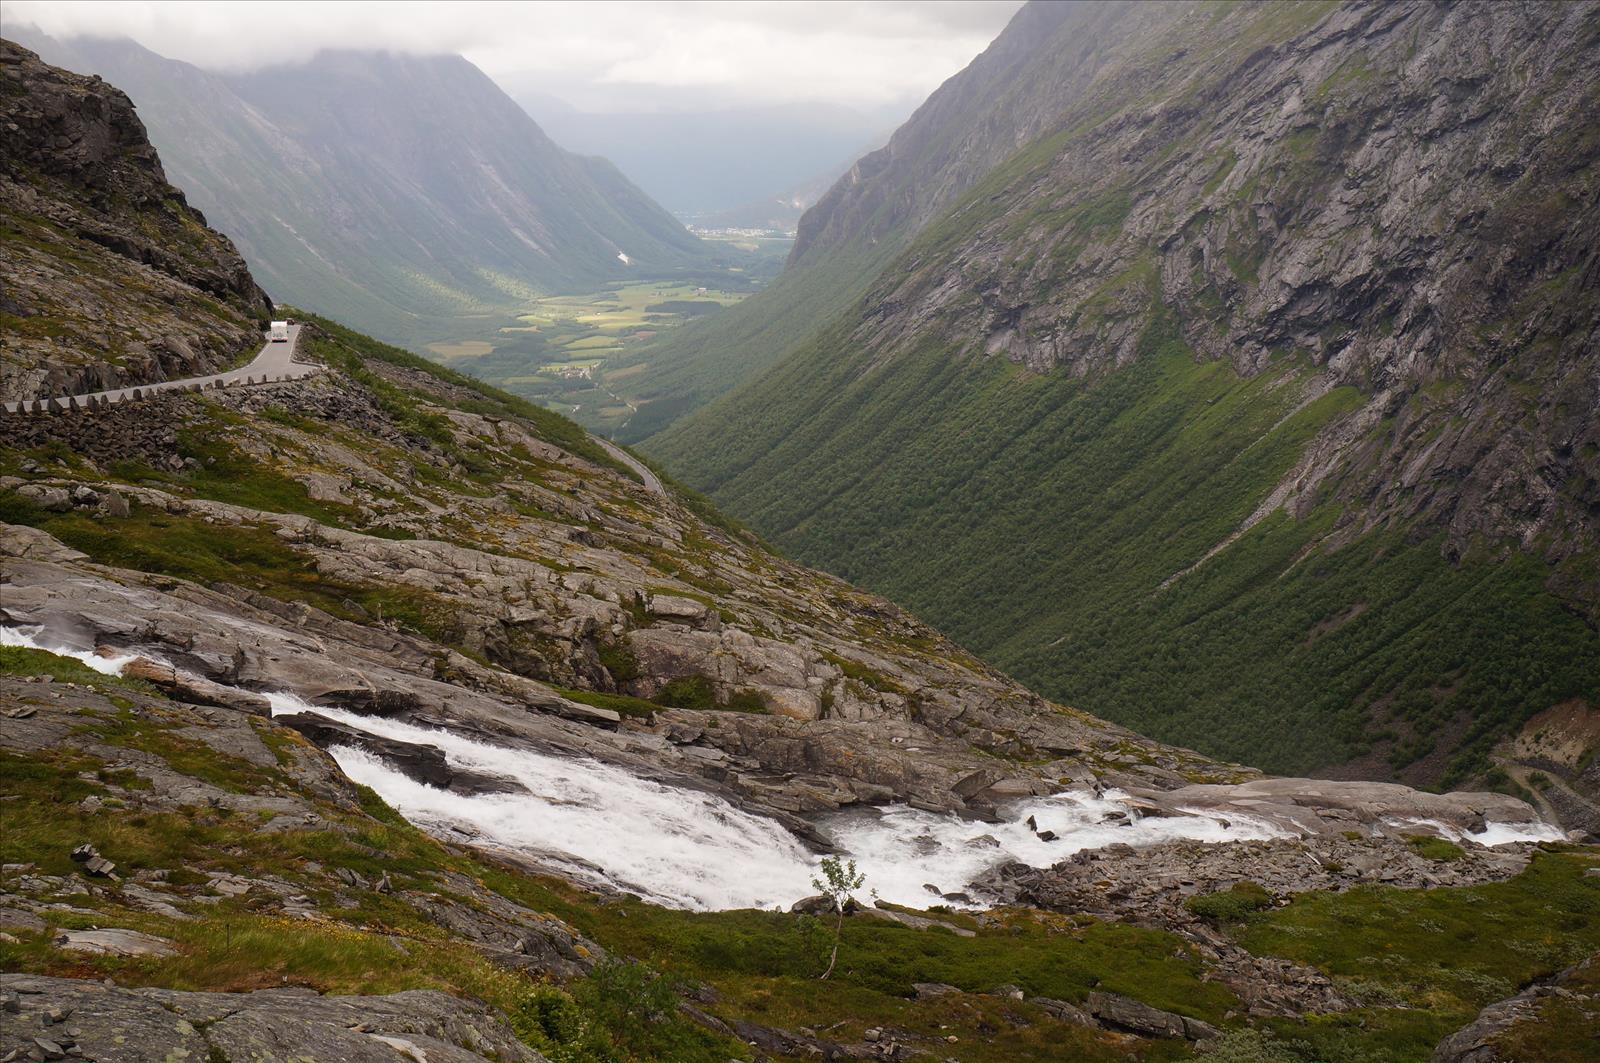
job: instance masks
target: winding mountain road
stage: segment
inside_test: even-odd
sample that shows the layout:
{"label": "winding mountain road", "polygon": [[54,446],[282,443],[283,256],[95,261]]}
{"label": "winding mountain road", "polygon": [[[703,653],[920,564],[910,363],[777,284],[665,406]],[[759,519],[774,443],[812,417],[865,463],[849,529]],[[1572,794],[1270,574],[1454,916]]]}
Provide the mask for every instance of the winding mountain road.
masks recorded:
{"label": "winding mountain road", "polygon": [[[133,398],[136,390],[143,396],[163,391],[242,384],[306,378],[322,371],[321,365],[296,361],[295,356],[302,325],[294,324],[289,327],[289,338],[287,343],[266,342],[255,358],[245,366],[225,372],[98,392],[56,397],[51,401],[66,409],[70,400],[80,408],[104,401],[114,404]],[[658,476],[646,466],[624,450],[596,434],[593,439],[614,458],[638,474],[647,490],[654,494],[665,496],[668,492]],[[2,404],[6,412],[23,413],[32,407],[35,399]]]}
{"label": "winding mountain road", "polygon": [[614,458],[636,472],[641,478],[647,490],[654,494],[665,496],[667,491],[657,475],[646,466],[620,447],[596,434],[591,433],[591,437]]}
{"label": "winding mountain road", "polygon": [[[287,343],[266,342],[256,357],[245,366],[220,373],[78,395],[57,397],[52,400],[64,408],[71,400],[81,407],[89,405],[90,400],[116,403],[132,398],[136,390],[145,395],[162,391],[188,389],[198,385],[203,387],[236,385],[251,381],[264,383],[270,380],[300,379],[322,371],[321,365],[296,361],[295,357],[301,326],[296,324],[289,327],[289,339]],[[5,412],[24,412],[32,407],[34,400],[4,403]]]}

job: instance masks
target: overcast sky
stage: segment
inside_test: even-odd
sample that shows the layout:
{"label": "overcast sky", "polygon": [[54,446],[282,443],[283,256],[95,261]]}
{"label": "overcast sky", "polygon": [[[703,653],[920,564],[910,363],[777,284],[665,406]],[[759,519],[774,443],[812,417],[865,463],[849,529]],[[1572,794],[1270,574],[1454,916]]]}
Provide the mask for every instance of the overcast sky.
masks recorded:
{"label": "overcast sky", "polygon": [[384,3],[304,2],[63,2],[59,0],[4,0],[4,20],[32,23],[53,36],[129,36],[162,55],[218,70],[257,67],[331,46],[462,53],[513,93],[546,92],[586,110],[659,110],[760,103],[823,101],[871,110],[908,109],[969,62],[1005,25],[1022,0],[906,0],[902,2],[524,2]]}

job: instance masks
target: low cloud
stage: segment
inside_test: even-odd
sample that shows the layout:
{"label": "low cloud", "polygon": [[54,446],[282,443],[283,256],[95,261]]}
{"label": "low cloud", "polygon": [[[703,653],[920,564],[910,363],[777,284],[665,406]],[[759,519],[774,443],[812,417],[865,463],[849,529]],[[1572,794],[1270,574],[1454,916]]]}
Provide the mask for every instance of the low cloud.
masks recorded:
{"label": "low cloud", "polygon": [[588,110],[645,110],[817,101],[872,108],[914,103],[971,60],[1003,28],[1021,0],[970,2],[747,3],[679,2],[406,3],[274,2],[197,3],[6,0],[6,19],[32,24],[54,36],[128,36],[160,54],[211,69],[248,70],[308,56],[321,48],[374,48],[420,53],[462,53],[513,92],[547,92]]}

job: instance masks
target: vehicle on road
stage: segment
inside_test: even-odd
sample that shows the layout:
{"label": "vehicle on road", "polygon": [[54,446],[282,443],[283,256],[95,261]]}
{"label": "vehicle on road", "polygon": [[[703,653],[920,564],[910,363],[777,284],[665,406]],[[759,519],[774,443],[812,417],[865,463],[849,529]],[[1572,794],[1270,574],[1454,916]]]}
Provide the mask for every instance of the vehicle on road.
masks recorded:
{"label": "vehicle on road", "polygon": [[286,321],[272,321],[270,325],[269,338],[271,342],[288,342],[289,338],[289,323]]}

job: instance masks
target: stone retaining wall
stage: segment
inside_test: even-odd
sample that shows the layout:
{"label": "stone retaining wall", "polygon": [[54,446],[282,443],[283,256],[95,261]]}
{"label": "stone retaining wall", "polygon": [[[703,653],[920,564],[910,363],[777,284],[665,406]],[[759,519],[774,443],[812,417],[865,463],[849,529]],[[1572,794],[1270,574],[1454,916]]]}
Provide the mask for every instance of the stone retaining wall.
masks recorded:
{"label": "stone retaining wall", "polygon": [[247,375],[244,379],[224,380],[211,380],[184,385],[167,385],[155,384],[131,389],[107,396],[89,396],[82,402],[72,395],[64,399],[48,398],[0,405],[0,416],[64,414],[141,402],[162,395],[183,392],[198,392],[242,387],[301,379],[299,375],[282,374],[274,376],[263,374],[258,377]]}

